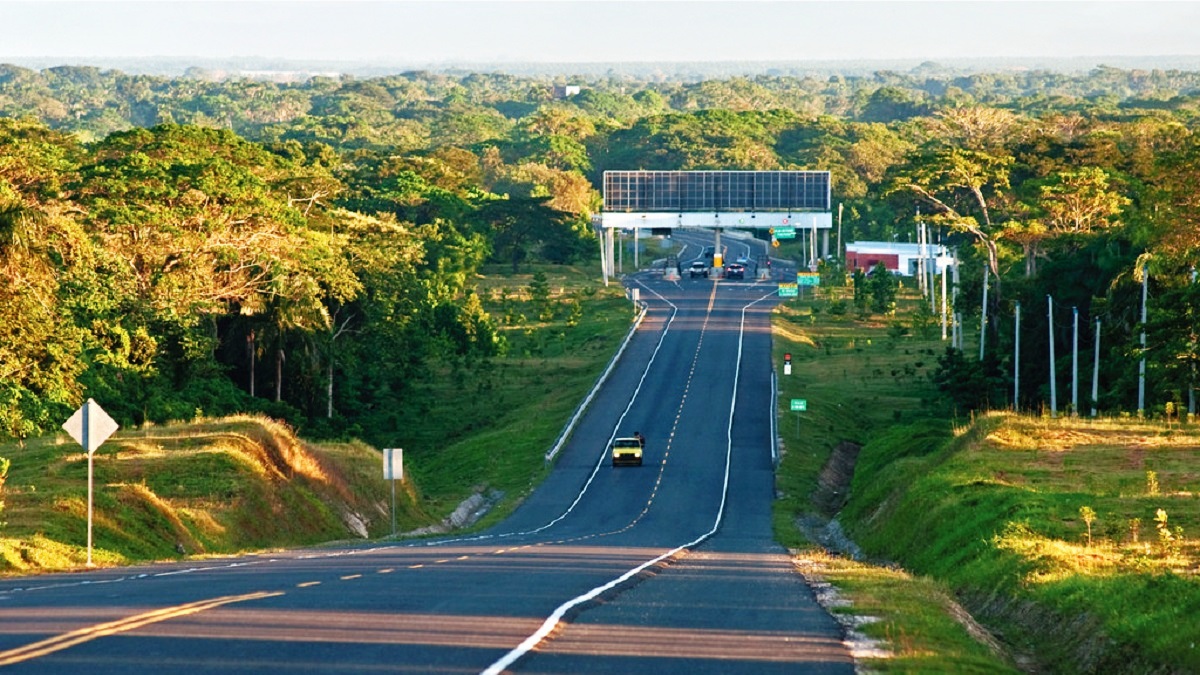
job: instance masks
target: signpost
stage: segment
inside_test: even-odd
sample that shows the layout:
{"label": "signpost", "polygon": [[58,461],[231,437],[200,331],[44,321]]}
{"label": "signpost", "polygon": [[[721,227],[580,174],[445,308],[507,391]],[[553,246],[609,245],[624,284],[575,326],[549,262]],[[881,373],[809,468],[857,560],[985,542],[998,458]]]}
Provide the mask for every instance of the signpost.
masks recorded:
{"label": "signpost", "polygon": [[[807,399],[790,399],[790,410],[797,413],[807,411]],[[797,436],[799,436],[800,426],[800,415],[796,414]]]}
{"label": "signpost", "polygon": [[803,286],[820,286],[820,277],[819,273],[811,272],[797,272],[797,284]]}
{"label": "signpost", "polygon": [[93,544],[93,454],[120,426],[93,400],[89,398],[61,427],[84,448],[88,462],[87,543],[87,566],[93,566],[92,554]]}
{"label": "signpost", "polygon": [[773,229],[774,239],[796,239],[796,231],[795,227],[777,227]]}
{"label": "signpost", "polygon": [[391,500],[392,532],[393,538],[397,534],[396,527],[395,484],[397,480],[403,480],[403,450],[400,448],[389,448],[383,450],[383,461],[384,479],[391,481]]}
{"label": "signpost", "polygon": [[796,284],[779,283],[778,288],[778,297],[798,297],[798,288]]}

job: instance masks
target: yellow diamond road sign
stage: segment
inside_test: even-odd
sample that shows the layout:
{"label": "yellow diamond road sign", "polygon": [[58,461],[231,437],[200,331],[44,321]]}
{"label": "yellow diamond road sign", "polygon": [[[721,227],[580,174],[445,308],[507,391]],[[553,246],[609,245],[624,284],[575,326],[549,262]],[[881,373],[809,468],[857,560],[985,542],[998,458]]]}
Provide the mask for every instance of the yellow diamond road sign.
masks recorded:
{"label": "yellow diamond road sign", "polygon": [[83,446],[86,452],[90,455],[120,427],[99,405],[89,398],[86,403],[73,414],[62,427],[75,440]]}

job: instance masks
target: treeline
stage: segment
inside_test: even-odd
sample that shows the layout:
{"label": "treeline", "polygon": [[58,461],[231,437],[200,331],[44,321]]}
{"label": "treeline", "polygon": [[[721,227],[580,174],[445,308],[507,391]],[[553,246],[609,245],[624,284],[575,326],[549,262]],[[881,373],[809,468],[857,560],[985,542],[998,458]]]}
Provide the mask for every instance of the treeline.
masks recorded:
{"label": "treeline", "polygon": [[[20,437],[51,429],[85,394],[121,402],[120,419],[133,423],[274,404],[280,414],[329,425],[387,425],[389,405],[429,360],[483,358],[504,348],[473,290],[475,274],[488,259],[515,270],[528,259],[564,262],[586,259],[597,250],[587,220],[600,207],[599,178],[604,169],[818,169],[831,171],[847,239],[910,239],[918,211],[966,261],[958,310],[979,315],[984,265],[991,279],[985,359],[948,351],[938,378],[960,406],[1008,405],[1015,361],[1011,358],[1015,304],[1022,302],[1021,407],[1034,408],[1048,400],[1050,331],[1039,308],[1054,300],[1058,369],[1070,370],[1071,306],[1079,309],[1084,327],[1103,320],[1100,408],[1129,411],[1135,404],[1138,359],[1147,356],[1148,401],[1185,403],[1196,383],[1198,299],[1192,271],[1200,245],[1193,186],[1200,183],[1200,147],[1195,136],[1197,72],[1098,70],[1082,78],[1044,73],[948,76],[925,72],[816,80],[765,76],[696,82],[641,82],[615,77],[583,83],[581,92],[554,99],[551,80],[484,74],[411,73],[368,80],[315,78],[302,84],[157,78],[75,67],[31,71],[6,66],[0,69],[0,241],[5,282],[0,298],[0,431]],[[1146,350],[1139,345],[1141,270],[1150,273]]]}
{"label": "treeline", "polygon": [[587,221],[551,206],[517,165],[489,164],[467,151],[450,149],[421,156],[357,152],[353,165],[327,145],[253,144],[226,130],[170,124],[116,133],[90,146],[36,122],[0,119],[0,432],[18,439],[56,428],[84,397],[96,397],[124,425],[254,409],[325,430],[393,427],[396,404],[429,361],[474,361],[503,353],[504,343],[473,289],[479,267],[494,256],[514,266],[532,254],[552,262],[572,262],[586,246]]}

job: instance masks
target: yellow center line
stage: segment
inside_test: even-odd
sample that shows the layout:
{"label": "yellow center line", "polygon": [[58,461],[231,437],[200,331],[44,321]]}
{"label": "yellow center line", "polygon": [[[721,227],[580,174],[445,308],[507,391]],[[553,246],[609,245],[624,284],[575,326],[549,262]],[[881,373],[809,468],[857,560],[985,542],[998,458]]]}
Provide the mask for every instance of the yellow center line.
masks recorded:
{"label": "yellow center line", "polygon": [[226,596],[155,610],[114,621],[83,628],[17,648],[0,652],[0,666],[11,665],[67,649],[73,646],[100,638],[133,630],[147,625],[202,612],[222,605],[284,595],[284,592],[258,592],[235,596]]}

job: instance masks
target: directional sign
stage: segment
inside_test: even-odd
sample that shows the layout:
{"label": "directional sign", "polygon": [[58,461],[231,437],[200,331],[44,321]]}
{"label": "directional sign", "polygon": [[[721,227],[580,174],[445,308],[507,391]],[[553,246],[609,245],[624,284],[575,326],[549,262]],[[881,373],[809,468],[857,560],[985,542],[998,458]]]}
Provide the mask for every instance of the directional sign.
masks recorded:
{"label": "directional sign", "polygon": [[774,237],[777,239],[792,239],[796,238],[796,229],[793,227],[776,227],[774,230]]}
{"label": "directional sign", "polygon": [[804,286],[820,286],[820,277],[819,273],[811,272],[797,272],[797,284]]}
{"label": "directional sign", "polygon": [[807,403],[806,399],[790,399],[790,411],[807,411]]}
{"label": "directional sign", "polygon": [[779,283],[778,288],[778,297],[798,297],[798,288],[796,284]]}
{"label": "directional sign", "polygon": [[120,426],[97,404],[92,399],[88,399],[61,427],[82,446],[89,455],[102,445]]}

